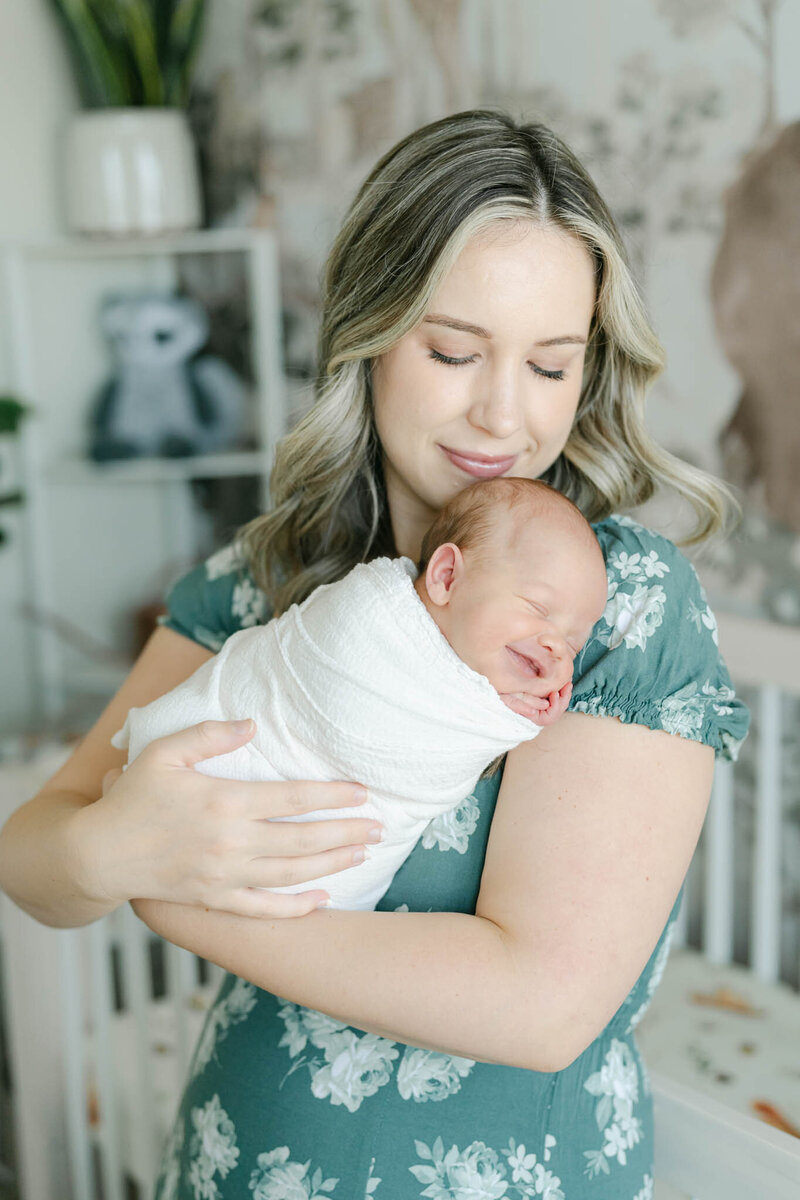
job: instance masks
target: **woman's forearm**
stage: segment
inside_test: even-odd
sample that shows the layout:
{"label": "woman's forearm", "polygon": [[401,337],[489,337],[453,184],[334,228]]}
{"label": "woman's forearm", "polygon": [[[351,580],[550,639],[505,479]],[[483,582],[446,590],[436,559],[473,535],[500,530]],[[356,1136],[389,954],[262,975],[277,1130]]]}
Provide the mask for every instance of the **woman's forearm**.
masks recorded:
{"label": "woman's forearm", "polygon": [[87,797],[81,793],[55,790],[43,792],[11,814],[0,834],[0,887],[21,909],[47,926],[66,928],[86,925],[112,911],[121,901],[93,893],[83,871],[82,840],[78,835],[76,826],[86,820],[81,815],[87,806]]}
{"label": "woman's forearm", "polygon": [[266,990],[391,1040],[480,1060],[549,1071],[565,1065],[555,1039],[564,1024],[542,985],[534,994],[527,968],[522,976],[507,938],[498,926],[483,918],[455,913],[428,914],[319,911],[294,920],[275,921],[244,918],[200,908],[134,900],[133,909],[156,932]]}

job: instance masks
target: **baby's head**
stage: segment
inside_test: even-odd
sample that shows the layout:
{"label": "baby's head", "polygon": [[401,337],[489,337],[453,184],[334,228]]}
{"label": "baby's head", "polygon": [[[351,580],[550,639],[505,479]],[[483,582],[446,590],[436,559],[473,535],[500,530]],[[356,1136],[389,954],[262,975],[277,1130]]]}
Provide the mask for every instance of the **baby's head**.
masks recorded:
{"label": "baby's head", "polygon": [[508,706],[529,718],[540,705],[528,705],[531,696],[541,700],[560,690],[572,677],[574,660],[606,606],[607,588],[605,564],[600,546],[588,523],[572,503],[543,482],[514,477],[477,482],[460,492],[441,512],[424,537],[415,588],[433,619],[456,653],[470,667],[487,678]]}

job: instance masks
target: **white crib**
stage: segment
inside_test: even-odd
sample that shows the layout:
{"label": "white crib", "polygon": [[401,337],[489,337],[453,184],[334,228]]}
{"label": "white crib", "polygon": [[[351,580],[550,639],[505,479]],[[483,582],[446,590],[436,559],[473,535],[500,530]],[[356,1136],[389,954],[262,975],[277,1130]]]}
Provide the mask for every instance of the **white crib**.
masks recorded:
{"label": "white crib", "polygon": [[[734,768],[718,768],[710,812],[687,884],[687,896],[664,977],[637,1035],[650,1071],[656,1118],[656,1200],[690,1196],[699,1200],[796,1200],[800,1195],[800,1138],[783,1130],[800,1130],[800,994],[781,981],[782,815],[789,802],[781,786],[781,723],[784,698],[800,696],[800,632],[730,617],[719,623],[721,643],[736,683],[754,688],[758,732],[748,967],[734,964]],[[222,974],[219,969],[152,937],[127,907],[85,929],[61,931],[40,927],[0,894],[0,945],[21,1200],[146,1200],[200,1024]],[[50,760],[0,768],[0,820],[34,792],[57,766],[58,749]],[[775,1128],[755,1115],[753,1100],[768,1103],[785,1128]]]}

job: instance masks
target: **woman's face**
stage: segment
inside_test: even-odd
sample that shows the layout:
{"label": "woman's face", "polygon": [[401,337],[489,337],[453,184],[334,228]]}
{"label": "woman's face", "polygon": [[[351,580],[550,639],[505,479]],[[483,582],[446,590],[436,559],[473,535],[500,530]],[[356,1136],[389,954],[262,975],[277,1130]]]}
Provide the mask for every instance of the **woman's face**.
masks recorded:
{"label": "woman's face", "polygon": [[585,349],[595,301],[594,261],[582,243],[559,229],[522,223],[511,232],[494,227],[470,240],[437,290],[423,322],[372,363],[372,385],[376,426],[383,450],[388,500],[397,550],[416,558],[424,531],[444,504],[475,479],[501,475],[537,478],[557,459],[569,435],[580,396]]}

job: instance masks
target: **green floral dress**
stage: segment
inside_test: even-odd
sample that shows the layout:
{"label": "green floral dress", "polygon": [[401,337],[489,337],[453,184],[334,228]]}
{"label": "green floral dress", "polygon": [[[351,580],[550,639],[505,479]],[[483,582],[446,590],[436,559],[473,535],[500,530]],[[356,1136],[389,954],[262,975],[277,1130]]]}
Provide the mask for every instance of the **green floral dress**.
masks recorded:
{"label": "green floral dress", "polygon": [[[437,1053],[369,1034],[257,988],[232,974],[225,977],[194,1052],[190,1075],[165,1152],[156,1189],[157,1200],[407,1200],[492,1200],[542,1196],[546,1200],[653,1200],[652,1098],[634,1033],[664,970],[680,896],[640,978],[604,1031],[565,1071],[542,1073]],[[693,569],[670,542],[624,517],[612,517],[595,527],[606,556],[609,581],[608,606],[576,663],[572,709],[641,724],[707,743],[723,757],[734,758],[749,721],[717,651],[716,623]],[[479,784],[455,810],[432,821],[378,905],[383,911],[474,911],[501,773]],[[229,634],[267,619],[267,605],[234,547],[228,547],[182,578],[171,591],[165,625],[216,651]]]}

